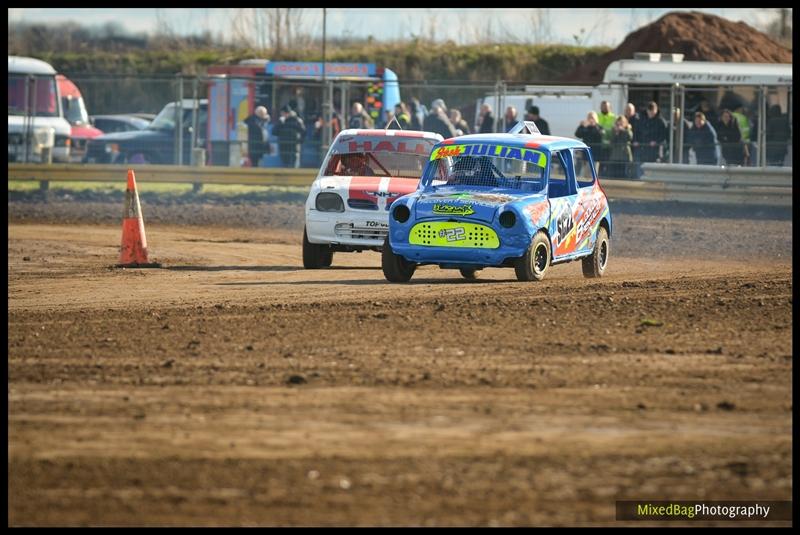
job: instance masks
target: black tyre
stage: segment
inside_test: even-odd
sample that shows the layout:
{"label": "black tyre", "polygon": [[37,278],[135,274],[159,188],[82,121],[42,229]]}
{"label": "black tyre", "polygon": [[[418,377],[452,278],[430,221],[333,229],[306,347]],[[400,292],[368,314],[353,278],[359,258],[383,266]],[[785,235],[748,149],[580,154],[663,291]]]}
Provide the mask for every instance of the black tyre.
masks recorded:
{"label": "black tyre", "polygon": [[387,235],[382,250],[382,268],[386,279],[391,282],[407,282],[411,279],[416,268],[416,263],[406,261],[402,256],[394,254],[389,243],[389,239]]}
{"label": "black tyre", "polygon": [[475,269],[461,269],[459,270],[463,278],[469,280],[474,280],[478,277],[476,277],[477,270]]}
{"label": "black tyre", "polygon": [[606,269],[610,252],[610,243],[606,229],[601,226],[598,230],[596,242],[592,254],[582,259],[582,268],[584,276],[588,278],[597,278],[602,277]]}
{"label": "black tyre", "polygon": [[328,245],[320,244],[314,244],[309,241],[304,227],[303,244],[303,264],[305,269],[318,269],[328,267],[332,264],[333,252]]}
{"label": "black tyre", "polygon": [[524,255],[516,261],[515,268],[516,276],[519,281],[540,281],[544,278],[550,265],[551,255],[550,243],[545,232],[539,231],[534,237],[525,255]]}

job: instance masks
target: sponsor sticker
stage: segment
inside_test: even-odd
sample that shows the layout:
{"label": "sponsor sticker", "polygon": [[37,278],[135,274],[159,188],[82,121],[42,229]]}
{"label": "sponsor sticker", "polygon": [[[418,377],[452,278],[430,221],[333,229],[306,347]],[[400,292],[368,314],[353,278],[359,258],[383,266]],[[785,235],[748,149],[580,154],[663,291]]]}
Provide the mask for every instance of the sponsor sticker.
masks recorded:
{"label": "sponsor sticker", "polygon": [[452,215],[457,215],[466,216],[474,214],[475,212],[471,205],[460,205],[442,204],[438,203],[434,205],[432,211],[437,214]]}

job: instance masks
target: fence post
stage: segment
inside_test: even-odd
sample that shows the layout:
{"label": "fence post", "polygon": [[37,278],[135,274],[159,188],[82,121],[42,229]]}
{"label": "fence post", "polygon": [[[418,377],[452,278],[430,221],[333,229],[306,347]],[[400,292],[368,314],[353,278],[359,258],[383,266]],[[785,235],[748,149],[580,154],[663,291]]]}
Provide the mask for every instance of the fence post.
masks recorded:
{"label": "fence post", "polygon": [[190,154],[192,154],[197,145],[198,114],[198,108],[199,104],[198,93],[199,76],[196,75],[193,81],[193,95],[192,118],[191,148]]}
{"label": "fence post", "polygon": [[757,143],[758,159],[757,165],[760,167],[766,167],[766,113],[767,109],[766,105],[767,97],[766,86],[759,86],[758,95],[759,114],[758,119],[758,139]]}
{"label": "fence post", "polygon": [[175,128],[177,139],[177,155],[176,160],[177,165],[183,165],[183,109],[182,105],[183,97],[183,83],[182,76],[179,72],[177,76],[178,80],[178,99],[176,111],[176,123]]}

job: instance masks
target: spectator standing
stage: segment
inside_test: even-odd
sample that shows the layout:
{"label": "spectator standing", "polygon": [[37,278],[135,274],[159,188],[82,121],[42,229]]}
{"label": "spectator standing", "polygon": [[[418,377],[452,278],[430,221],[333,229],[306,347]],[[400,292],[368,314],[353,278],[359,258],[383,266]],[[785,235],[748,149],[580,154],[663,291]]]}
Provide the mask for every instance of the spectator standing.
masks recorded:
{"label": "spectator standing", "polygon": [[248,141],[247,145],[250,162],[252,167],[258,167],[263,156],[269,150],[267,130],[267,126],[269,122],[269,116],[267,110],[264,106],[259,106],[255,108],[254,113],[247,117],[244,122],[247,127],[248,135]]}
{"label": "spectator standing", "polygon": [[422,130],[425,118],[428,114],[426,107],[420,103],[419,98],[413,97],[410,102],[410,106],[411,128],[414,130]]}
{"label": "spectator standing", "polygon": [[437,99],[432,104],[431,109],[423,124],[423,130],[440,134],[445,140],[456,136],[456,132],[446,113],[446,107],[442,99]]}
{"label": "spectator standing", "polygon": [[587,118],[581,121],[575,132],[575,137],[581,140],[591,149],[593,157],[602,146],[603,134],[603,129],[598,123],[597,113],[592,111],[587,114]]}
{"label": "spectator standing", "polygon": [[633,138],[633,132],[629,122],[625,115],[621,115],[616,119],[612,133],[610,144],[610,163],[607,168],[607,176],[615,178],[628,178],[633,160],[632,150],[631,146]]}
{"label": "spectator standing", "polygon": [[471,133],[469,127],[467,123],[462,117],[460,110],[456,109],[450,109],[450,118],[451,122],[456,130],[457,135],[466,135]]}
{"label": "spectator standing", "polygon": [[506,132],[512,128],[518,121],[517,116],[517,109],[513,106],[508,106],[505,112],[504,119],[504,127]]}
{"label": "spectator standing", "polygon": [[495,120],[492,114],[492,107],[488,104],[482,104],[475,130],[479,133],[493,133],[495,130]]}
{"label": "spectator standing", "polygon": [[[634,137],[633,146],[638,156],[637,160],[637,164],[660,161],[663,157],[663,147],[667,140],[668,128],[666,121],[660,116],[658,106],[656,102],[652,101],[647,105],[645,116],[641,117],[637,124],[637,129],[633,131]],[[636,165],[636,178],[641,177],[642,172],[641,165]]]}
{"label": "spectator standing", "polygon": [[359,102],[353,102],[351,109],[351,115],[348,122],[348,128],[355,129],[359,129],[374,128],[374,121],[364,109],[362,104]]}
{"label": "spectator standing", "polygon": [[[638,112],[636,112],[636,108],[633,103],[629,102],[625,108],[624,115],[627,120],[633,134],[636,130],[636,126],[640,119],[640,116]],[[629,179],[634,176],[632,166],[631,164],[626,175]],[[635,151],[632,146],[632,152],[634,159],[636,156]]]}
{"label": "spectator standing", "polygon": [[769,166],[783,166],[787,150],[787,144],[790,137],[790,130],[787,116],[781,112],[781,108],[779,104],[774,104],[767,110],[765,137],[766,149],[766,164]]}
{"label": "spectator standing", "polygon": [[394,117],[397,119],[396,123],[390,123],[387,128],[393,129],[397,129],[397,124],[399,124],[399,127],[404,130],[411,129],[411,117],[408,111],[406,104],[402,102],[395,105]]}
{"label": "spectator standing", "polygon": [[273,133],[278,139],[279,153],[283,167],[299,167],[302,143],[306,133],[306,129],[302,119],[298,117],[297,113],[286,105],[281,111],[281,117],[279,121],[273,128]]}
{"label": "spectator standing", "polygon": [[294,110],[298,115],[301,118],[305,117],[305,104],[304,91],[303,87],[295,87],[293,92],[293,96],[288,104],[290,108]]}
{"label": "spectator standing", "polygon": [[743,165],[750,165],[750,161],[754,160],[755,151],[755,147],[751,142],[751,134],[750,121],[744,107],[744,103],[738,102],[732,113],[738,124],[742,137],[742,141],[745,146],[745,157]]}
{"label": "spectator standing", "polygon": [[718,165],[717,149],[717,137],[713,128],[706,118],[703,112],[697,111],[694,116],[694,122],[689,132],[689,145],[694,151],[698,165]]}
{"label": "spectator standing", "polygon": [[603,140],[602,149],[598,151],[598,158],[600,162],[600,173],[603,177],[607,175],[606,163],[610,155],[610,141],[616,118],[616,114],[611,111],[611,105],[609,101],[601,101],[601,109],[598,115],[598,124],[603,128]]}
{"label": "spectator standing", "polygon": [[548,122],[540,116],[540,111],[538,106],[531,106],[528,111],[530,118],[536,125],[538,129],[542,135],[551,135],[551,134]]}
{"label": "spectator standing", "polygon": [[747,147],[743,142],[740,127],[737,120],[729,109],[722,109],[720,115],[720,121],[716,129],[719,142],[721,146],[722,155],[727,166],[741,166],[745,162]]}
{"label": "spectator standing", "polygon": [[698,111],[703,112],[706,122],[711,124],[715,130],[717,123],[717,114],[712,108],[708,100],[704,98],[700,102],[698,107]]}

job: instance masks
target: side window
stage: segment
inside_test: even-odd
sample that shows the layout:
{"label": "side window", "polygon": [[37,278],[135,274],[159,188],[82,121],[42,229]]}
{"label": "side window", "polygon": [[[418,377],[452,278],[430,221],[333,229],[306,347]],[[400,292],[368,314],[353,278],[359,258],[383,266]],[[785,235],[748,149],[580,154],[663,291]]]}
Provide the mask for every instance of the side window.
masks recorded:
{"label": "side window", "polygon": [[569,149],[560,151],[554,152],[551,155],[548,186],[548,194],[550,198],[565,197],[574,194],[569,180],[567,180],[567,167],[564,158],[571,157]]}
{"label": "side window", "polygon": [[579,188],[588,187],[594,184],[595,179],[587,150],[585,149],[573,149],[573,159],[576,176],[577,184]]}

